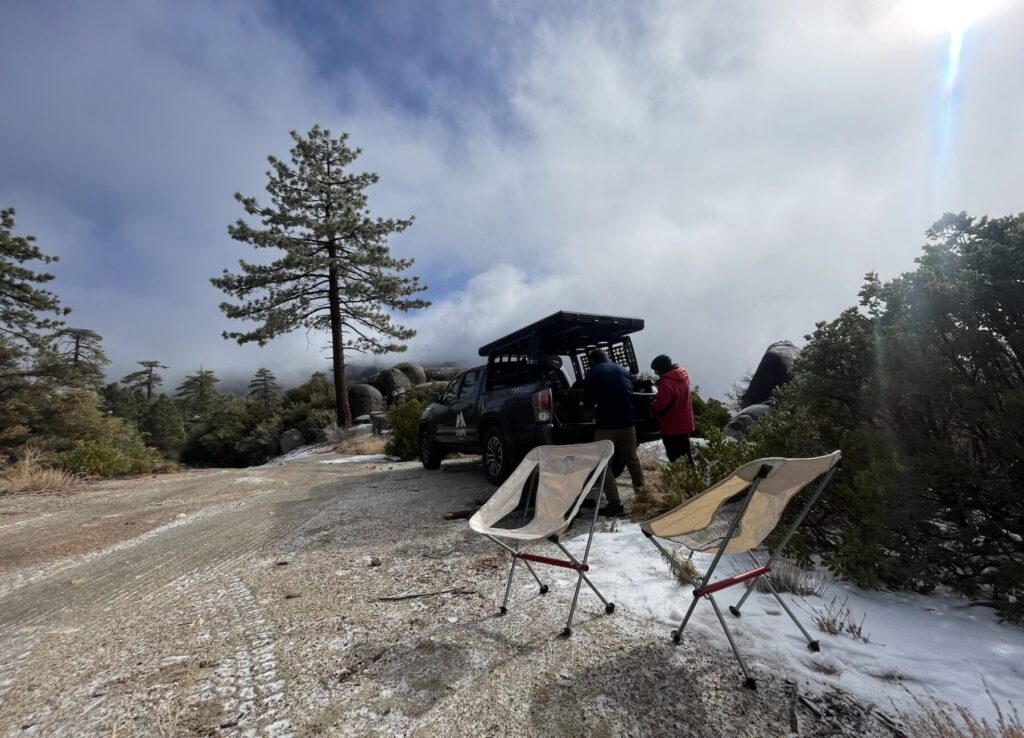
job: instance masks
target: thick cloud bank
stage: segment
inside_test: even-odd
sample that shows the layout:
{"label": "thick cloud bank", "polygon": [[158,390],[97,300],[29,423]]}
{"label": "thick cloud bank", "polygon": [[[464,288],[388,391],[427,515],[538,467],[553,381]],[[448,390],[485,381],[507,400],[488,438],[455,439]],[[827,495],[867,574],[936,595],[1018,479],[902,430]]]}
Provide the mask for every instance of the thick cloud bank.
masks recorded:
{"label": "thick cloud bank", "polygon": [[[891,275],[911,267],[927,226],[947,208],[1000,215],[1022,209],[1018,174],[1024,166],[1024,105],[1020,77],[1024,7],[1008,3],[967,31],[954,121],[939,121],[947,40],[916,25],[891,3],[820,3],[808,1],[770,3],[503,4],[462,12],[463,5],[439,3],[431,15],[410,3],[341,16],[331,3],[275,6],[196,3],[22,3],[6,10],[0,38],[0,205],[17,207],[19,231],[37,234],[44,250],[61,256],[55,288],[74,309],[73,322],[102,332],[119,376],[137,359],[161,358],[175,377],[200,365],[242,375],[264,364],[284,374],[326,366],[322,336],[294,333],[261,350],[225,342],[218,294],[207,279],[249,253],[226,237],[225,226],[240,214],[231,193],[262,194],[266,154],[286,155],[289,129],[320,124],[348,132],[365,153],[359,163],[381,173],[370,206],[382,216],[417,215],[415,226],[392,242],[396,252],[415,258],[435,306],[407,319],[420,332],[409,348],[412,359],[471,361],[479,345],[516,326],[562,308],[642,316],[649,327],[636,339],[643,358],[666,351],[686,364],[697,382],[715,395],[725,391],[776,338],[799,339],[853,301],[865,271]],[[954,134],[951,160],[938,163],[939,136]]]}

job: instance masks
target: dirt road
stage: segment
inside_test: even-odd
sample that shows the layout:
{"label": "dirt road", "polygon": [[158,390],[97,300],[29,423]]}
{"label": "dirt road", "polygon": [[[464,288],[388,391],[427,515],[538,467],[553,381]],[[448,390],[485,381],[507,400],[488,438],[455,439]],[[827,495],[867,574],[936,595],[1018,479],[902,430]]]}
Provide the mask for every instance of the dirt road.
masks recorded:
{"label": "dirt road", "polygon": [[[317,457],[272,467],[187,473],[92,486],[66,497],[0,498],[0,736],[570,735],[789,735],[790,689],[781,678],[763,674],[757,694],[742,689],[728,656],[695,640],[673,648],[662,630],[620,608],[612,617],[584,598],[572,640],[558,638],[571,591],[562,586],[541,599],[528,577],[517,580],[516,603],[507,617],[497,618],[506,559],[494,545],[470,533],[465,520],[444,521],[444,511],[469,507],[492,491],[474,462],[454,462],[440,472],[425,472],[416,465],[323,464]],[[804,716],[802,735],[836,735],[834,725]]]}

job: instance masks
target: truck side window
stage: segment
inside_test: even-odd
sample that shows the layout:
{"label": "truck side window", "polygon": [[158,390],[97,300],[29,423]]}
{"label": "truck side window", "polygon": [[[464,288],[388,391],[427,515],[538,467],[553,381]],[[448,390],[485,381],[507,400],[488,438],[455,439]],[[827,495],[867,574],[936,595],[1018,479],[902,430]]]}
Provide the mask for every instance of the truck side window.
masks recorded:
{"label": "truck side window", "polygon": [[478,377],[478,372],[474,370],[475,371],[470,371],[463,375],[463,381],[458,396],[459,400],[466,400],[471,399],[475,393]]}
{"label": "truck side window", "polygon": [[456,377],[446,386],[442,394],[441,399],[442,403],[447,404],[454,402],[457,396],[457,389],[461,377]]}

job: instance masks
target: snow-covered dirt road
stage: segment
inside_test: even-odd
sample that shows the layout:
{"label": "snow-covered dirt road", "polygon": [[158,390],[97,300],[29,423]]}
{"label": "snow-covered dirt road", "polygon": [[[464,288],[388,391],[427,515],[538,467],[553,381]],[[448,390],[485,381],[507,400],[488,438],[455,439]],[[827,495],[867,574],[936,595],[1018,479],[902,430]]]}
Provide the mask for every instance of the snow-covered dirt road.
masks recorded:
{"label": "snow-covered dirt road", "polygon": [[818,717],[795,698],[786,674],[760,673],[757,693],[745,690],[729,653],[699,636],[673,647],[660,623],[623,605],[611,617],[584,591],[572,639],[559,638],[572,589],[559,581],[545,598],[523,572],[507,617],[496,617],[508,559],[492,543],[470,533],[465,520],[443,520],[445,511],[468,508],[491,493],[477,462],[451,462],[441,472],[426,472],[415,464],[369,463],[326,464],[307,458],[269,467],[188,473],[88,486],[71,496],[0,498],[0,735],[12,736],[561,735],[784,736],[797,719],[801,735],[869,734],[888,735],[880,723],[836,702],[817,702]]}

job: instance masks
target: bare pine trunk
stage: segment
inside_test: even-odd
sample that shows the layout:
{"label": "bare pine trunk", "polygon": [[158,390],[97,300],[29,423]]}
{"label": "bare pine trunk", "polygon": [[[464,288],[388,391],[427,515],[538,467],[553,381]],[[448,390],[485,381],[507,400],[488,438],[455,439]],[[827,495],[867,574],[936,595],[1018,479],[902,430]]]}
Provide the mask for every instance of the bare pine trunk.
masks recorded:
{"label": "bare pine trunk", "polygon": [[336,247],[333,238],[328,245],[328,252],[330,260],[328,293],[331,327],[331,344],[333,364],[334,384],[336,396],[336,423],[343,428],[349,428],[352,424],[351,413],[347,396],[347,381],[345,375],[344,351],[340,310],[340,303],[337,271],[334,262],[336,255]]}

